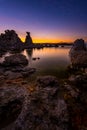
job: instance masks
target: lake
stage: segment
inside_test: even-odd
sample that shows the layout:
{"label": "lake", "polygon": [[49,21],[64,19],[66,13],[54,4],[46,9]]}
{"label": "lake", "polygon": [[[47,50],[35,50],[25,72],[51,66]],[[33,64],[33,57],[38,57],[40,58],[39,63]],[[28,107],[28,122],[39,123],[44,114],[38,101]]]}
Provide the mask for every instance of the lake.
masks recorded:
{"label": "lake", "polygon": [[62,47],[60,48],[50,48],[36,49],[28,50],[24,50],[23,53],[25,55],[29,61],[29,66],[33,68],[37,68],[35,69],[37,70],[35,75],[38,76],[46,75],[50,75],[57,76],[59,78],[63,78],[67,77],[67,74],[66,69],[69,64],[70,64],[69,53],[70,47]]}

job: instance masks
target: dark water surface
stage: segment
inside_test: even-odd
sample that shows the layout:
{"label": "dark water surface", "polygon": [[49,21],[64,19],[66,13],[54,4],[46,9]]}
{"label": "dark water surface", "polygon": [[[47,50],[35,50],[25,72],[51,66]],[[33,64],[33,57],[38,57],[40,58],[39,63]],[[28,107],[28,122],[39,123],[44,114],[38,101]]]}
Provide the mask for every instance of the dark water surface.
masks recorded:
{"label": "dark water surface", "polygon": [[65,47],[61,48],[48,48],[38,49],[28,50],[24,50],[23,54],[26,55],[26,56],[29,61],[29,66],[35,68],[36,68],[37,72],[36,71],[36,76],[45,75],[53,75],[58,77],[61,78],[67,77],[67,74],[66,69],[69,64],[70,64],[69,53],[70,47]]}

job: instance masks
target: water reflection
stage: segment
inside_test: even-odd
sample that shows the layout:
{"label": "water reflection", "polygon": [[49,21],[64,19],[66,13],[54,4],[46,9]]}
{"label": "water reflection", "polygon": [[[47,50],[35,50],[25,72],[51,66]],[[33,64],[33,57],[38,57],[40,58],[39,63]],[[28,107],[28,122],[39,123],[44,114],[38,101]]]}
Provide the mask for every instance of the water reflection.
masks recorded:
{"label": "water reflection", "polygon": [[6,59],[4,58],[8,56],[12,54],[10,52],[6,52],[5,54],[0,56],[0,63],[1,63]]}
{"label": "water reflection", "polygon": [[[45,48],[41,49],[37,50],[39,49],[28,50],[24,50],[24,55],[26,55],[26,56],[29,61],[29,66],[32,67],[36,68],[37,70],[37,75],[50,75],[48,74],[58,76],[61,74],[63,75],[64,72],[65,74],[65,70],[67,66],[68,66],[70,62],[68,53],[69,53],[70,48],[69,47],[67,48]],[[33,58],[36,58],[36,60],[33,60]],[[38,61],[38,57],[40,58]]]}

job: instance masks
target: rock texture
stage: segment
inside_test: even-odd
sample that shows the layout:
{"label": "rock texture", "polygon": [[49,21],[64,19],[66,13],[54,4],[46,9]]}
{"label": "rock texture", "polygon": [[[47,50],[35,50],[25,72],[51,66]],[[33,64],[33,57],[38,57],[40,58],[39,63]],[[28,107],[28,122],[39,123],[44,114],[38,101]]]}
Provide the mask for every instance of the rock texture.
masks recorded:
{"label": "rock texture", "polygon": [[72,127],[73,130],[86,130],[87,128],[87,74],[80,74],[78,75],[79,74],[70,76],[68,83],[68,85],[65,85],[66,90],[67,88],[66,92],[67,92],[64,97],[65,97],[65,98],[67,105],[70,119]]}
{"label": "rock texture", "polygon": [[0,129],[4,129],[4,127],[6,127],[5,130],[10,130],[14,129],[16,130],[16,125],[13,124],[16,124],[17,121],[19,121],[18,118],[19,117],[23,118],[21,117],[24,116],[27,108],[26,108],[28,100],[27,101],[27,96],[28,94],[26,89],[22,87],[14,85],[10,86],[2,87],[0,87],[0,123],[1,121],[0,125]]}
{"label": "rock texture", "polygon": [[74,43],[69,53],[72,65],[74,66],[81,67],[87,67],[87,51],[86,46],[83,39],[77,39]]}
{"label": "rock texture", "polygon": [[0,50],[5,51],[10,50],[14,50],[14,49],[18,50],[22,49],[22,44],[23,46],[22,42],[14,30],[6,30],[5,33],[1,34],[0,37]]}
{"label": "rock texture", "polygon": [[37,69],[28,67],[28,61],[26,57],[26,56],[23,55],[19,53],[15,54],[9,56],[6,56],[4,61],[1,63],[0,64],[0,76],[3,76],[4,81],[6,79],[13,80],[11,79],[23,78],[30,77],[30,75],[34,73],[36,70]]}
{"label": "rock texture", "polygon": [[2,64],[2,66],[6,66],[6,67],[10,66],[14,67],[15,66],[24,66],[28,65],[28,59],[27,61],[26,56],[23,55],[19,53],[17,54],[15,54],[5,57],[5,59]]}
{"label": "rock texture", "polygon": [[[12,86],[12,84],[9,88],[9,85],[7,88],[5,87],[0,88],[0,102],[1,100],[0,112],[1,116],[0,119],[2,122],[4,110],[2,107],[7,108],[5,107],[9,108],[9,110],[7,109],[6,113],[6,117],[4,121],[3,119],[3,123],[5,123],[7,119],[7,117],[10,117],[11,115],[10,110],[14,116],[15,112],[18,113],[15,115],[17,115],[13,120],[13,122],[8,122],[8,124],[4,125],[4,128],[1,124],[1,130],[50,130],[69,130],[69,117],[67,107],[67,105],[63,98],[60,95],[60,87],[59,83],[55,77],[50,76],[46,76],[44,77],[38,77],[36,81],[35,88],[30,88],[30,90],[34,89],[34,91],[29,91],[23,87],[17,86]],[[15,108],[13,107],[12,109],[12,103],[14,107],[15,106],[16,106]],[[7,110],[9,114],[7,116]],[[8,105],[9,104],[11,105]]]}

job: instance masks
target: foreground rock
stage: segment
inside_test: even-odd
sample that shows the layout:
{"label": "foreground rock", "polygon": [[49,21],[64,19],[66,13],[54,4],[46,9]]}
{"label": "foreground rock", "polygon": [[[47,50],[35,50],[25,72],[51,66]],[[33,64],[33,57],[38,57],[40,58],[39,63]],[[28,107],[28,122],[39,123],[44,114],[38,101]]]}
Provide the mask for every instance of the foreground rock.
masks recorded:
{"label": "foreground rock", "polygon": [[29,68],[25,67],[27,68],[21,68],[20,70],[18,69],[14,69],[5,71],[3,75],[4,77],[4,79],[8,79],[11,80],[21,78],[29,78],[32,74],[36,72],[36,69],[34,68]]}
{"label": "foreground rock", "polygon": [[71,75],[68,80],[68,81],[64,86],[66,90],[65,89],[66,93],[64,94],[64,98],[67,104],[69,115],[69,117],[71,124],[73,130],[86,130],[87,128],[87,74],[83,73],[84,74]]}
{"label": "foreground rock", "polygon": [[[69,118],[68,114],[67,105],[64,100],[60,95],[60,87],[59,83],[55,77],[49,76],[45,76],[47,77],[40,77],[37,79],[35,87],[33,92],[28,92],[25,88],[17,86],[11,86],[6,88],[4,87],[0,88],[0,101],[1,99],[0,114],[1,114],[0,119],[5,124],[3,129],[3,125],[0,126],[1,128],[1,130],[20,130],[18,129],[25,130],[65,130],[70,130],[69,127]],[[14,114],[17,116],[12,120],[10,120],[14,122],[8,122],[8,124],[6,124],[7,118],[9,118],[11,115],[12,113],[13,115],[12,117],[14,117]],[[8,108],[6,112],[5,113],[6,117],[4,121],[3,119],[4,111],[5,110],[1,108]],[[7,116],[7,112],[9,113]],[[17,114],[15,114],[16,111]],[[12,106],[13,104],[13,108]],[[15,109],[14,107],[15,105]]]}
{"label": "foreground rock", "polygon": [[28,59],[27,61],[26,56],[23,55],[19,53],[20,54],[16,54],[9,56],[5,57],[5,59],[3,63],[0,65],[7,67],[13,66],[11,67],[20,66],[24,66],[28,65]]}
{"label": "foreground rock", "polygon": [[[2,128],[4,129],[4,127],[9,126],[4,130],[8,129],[6,130],[14,129],[10,127],[14,124],[16,124],[15,120],[18,121],[18,117],[22,116],[21,117],[26,113],[23,112],[26,112],[27,100],[28,102],[27,97],[28,93],[27,93],[26,89],[20,86],[13,85],[13,86],[0,87],[0,129],[2,129]],[[16,130],[16,128],[14,128],[15,130]],[[13,126],[15,127],[15,125]],[[12,125],[9,125],[10,124]]]}
{"label": "foreground rock", "polygon": [[74,43],[72,48],[71,49],[69,53],[72,65],[72,66],[76,67],[74,66],[79,67],[87,67],[87,51],[86,46],[83,39],[77,39]]}
{"label": "foreground rock", "polygon": [[15,54],[5,57],[5,60],[1,63],[0,64],[0,76],[2,77],[3,75],[3,80],[9,79],[10,80],[16,79],[19,78],[26,78],[30,77],[30,75],[34,73],[35,71],[36,73],[36,69],[35,68],[31,68],[27,66],[28,64],[28,59],[27,61],[26,56],[23,55],[19,53],[20,54]]}

